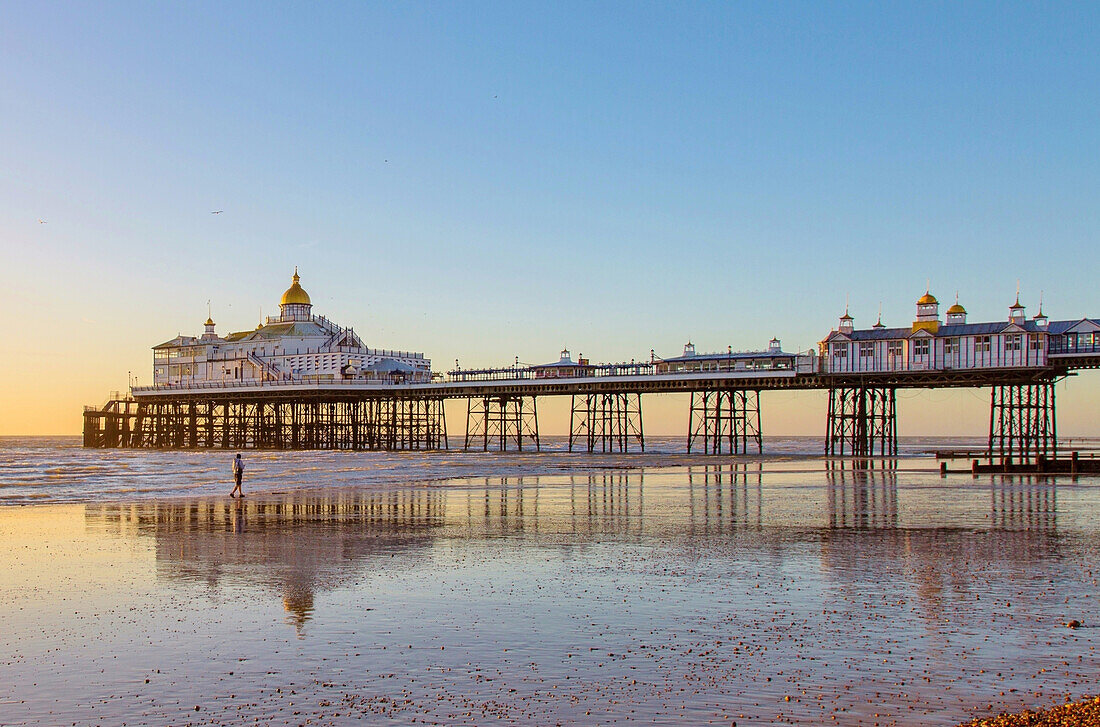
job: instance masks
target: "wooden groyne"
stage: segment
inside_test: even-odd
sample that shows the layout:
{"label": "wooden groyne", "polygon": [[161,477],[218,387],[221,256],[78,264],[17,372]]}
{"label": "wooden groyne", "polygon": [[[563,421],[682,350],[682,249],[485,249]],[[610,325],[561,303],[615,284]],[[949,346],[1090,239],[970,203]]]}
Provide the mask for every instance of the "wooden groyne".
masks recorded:
{"label": "wooden groyne", "polygon": [[[1041,455],[1031,461],[1022,461],[1005,458],[1004,460],[988,459],[984,462],[980,459],[972,459],[969,471],[972,475],[987,474],[1042,474],[1083,475],[1100,474],[1100,459],[1091,455],[1082,457],[1080,452],[1074,451],[1067,457],[1048,457]],[[940,475],[967,472],[961,469],[949,470],[947,461],[940,461]]]}

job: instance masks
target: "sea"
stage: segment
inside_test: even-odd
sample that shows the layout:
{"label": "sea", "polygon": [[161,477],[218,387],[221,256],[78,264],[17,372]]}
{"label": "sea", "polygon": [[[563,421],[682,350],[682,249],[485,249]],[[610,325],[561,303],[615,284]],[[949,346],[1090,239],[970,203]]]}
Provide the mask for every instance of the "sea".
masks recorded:
{"label": "sea", "polygon": [[[376,488],[402,484],[491,476],[526,476],[608,468],[636,469],[683,465],[688,462],[706,463],[707,457],[687,457],[684,437],[647,437],[645,454],[634,451],[626,455],[568,452],[568,437],[543,437],[540,452],[465,452],[460,449],[436,452],[245,451],[247,489],[255,493],[338,487]],[[36,503],[125,501],[218,494],[231,488],[231,461],[236,451],[214,450],[84,449],[80,437],[0,437],[0,504],[21,505]],[[984,438],[904,437],[899,440],[899,459],[924,460],[933,468],[936,450],[981,450],[985,445]],[[764,455],[778,459],[820,456],[825,445],[821,437],[764,437]],[[1075,440],[1070,446],[1100,447],[1100,440]]]}

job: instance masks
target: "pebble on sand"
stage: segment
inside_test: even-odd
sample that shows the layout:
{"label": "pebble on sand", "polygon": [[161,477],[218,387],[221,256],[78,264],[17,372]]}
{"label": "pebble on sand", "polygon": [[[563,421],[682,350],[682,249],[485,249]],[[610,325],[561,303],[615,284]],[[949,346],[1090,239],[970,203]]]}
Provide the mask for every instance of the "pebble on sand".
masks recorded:
{"label": "pebble on sand", "polygon": [[1015,714],[1004,714],[989,718],[978,718],[959,727],[1087,727],[1100,726],[1100,696],[1077,702],[1057,706],[1041,712],[1028,710]]}

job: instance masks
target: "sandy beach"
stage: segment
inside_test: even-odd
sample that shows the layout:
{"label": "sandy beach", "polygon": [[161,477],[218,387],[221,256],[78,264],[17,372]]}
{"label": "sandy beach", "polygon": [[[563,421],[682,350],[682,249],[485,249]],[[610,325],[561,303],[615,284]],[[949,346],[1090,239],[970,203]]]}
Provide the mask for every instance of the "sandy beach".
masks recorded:
{"label": "sandy beach", "polygon": [[1080,698],[1096,688],[1098,639],[1096,483],[938,475],[915,466],[894,470],[854,470],[801,461],[477,478],[373,489],[327,488],[252,495],[241,502],[218,496],[0,508],[0,699],[4,724],[344,724],[350,722],[402,724],[752,724],[943,725]]}

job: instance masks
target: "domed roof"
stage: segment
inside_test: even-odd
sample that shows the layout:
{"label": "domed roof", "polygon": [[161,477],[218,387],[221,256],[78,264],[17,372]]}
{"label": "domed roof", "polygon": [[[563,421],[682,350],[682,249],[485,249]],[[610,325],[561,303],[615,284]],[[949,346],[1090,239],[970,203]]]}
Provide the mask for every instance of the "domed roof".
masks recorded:
{"label": "domed roof", "polygon": [[210,318],[209,316],[204,325],[207,326],[211,326],[215,325],[211,317]]}
{"label": "domed roof", "polygon": [[948,315],[966,314],[966,309],[957,302],[950,307],[946,311]]}
{"label": "domed roof", "polygon": [[297,268],[295,268],[292,285],[285,291],[280,301],[280,305],[295,304],[311,305],[311,301],[309,296],[299,283],[300,278],[297,272]]}
{"label": "domed roof", "polygon": [[927,291],[917,302],[918,305],[938,304],[938,300],[929,292]]}

